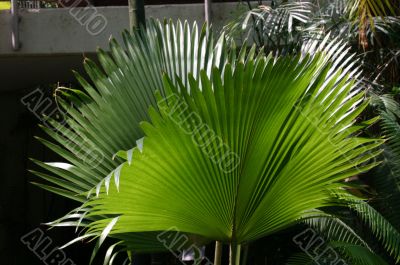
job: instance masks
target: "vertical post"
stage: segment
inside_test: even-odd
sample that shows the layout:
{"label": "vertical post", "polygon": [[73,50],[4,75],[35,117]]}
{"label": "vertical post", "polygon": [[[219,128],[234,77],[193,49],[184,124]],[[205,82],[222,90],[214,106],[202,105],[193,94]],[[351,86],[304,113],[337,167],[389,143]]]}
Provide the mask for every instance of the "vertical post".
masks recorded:
{"label": "vertical post", "polygon": [[131,33],[134,29],[138,29],[140,26],[145,24],[145,14],[144,1],[142,0],[128,0],[129,23]]}
{"label": "vertical post", "polygon": [[16,51],[20,49],[19,30],[19,20],[18,5],[17,0],[11,0],[11,14],[12,18],[11,31],[11,42],[13,50]]}
{"label": "vertical post", "polygon": [[222,243],[220,241],[216,241],[215,244],[214,262],[214,265],[221,265],[222,248]]}
{"label": "vertical post", "polygon": [[209,24],[211,23],[211,0],[204,0],[204,4],[205,10],[204,8],[205,16],[205,22]]}
{"label": "vertical post", "polygon": [[230,245],[229,265],[239,265],[240,263],[241,245],[236,243],[237,242],[231,242]]}

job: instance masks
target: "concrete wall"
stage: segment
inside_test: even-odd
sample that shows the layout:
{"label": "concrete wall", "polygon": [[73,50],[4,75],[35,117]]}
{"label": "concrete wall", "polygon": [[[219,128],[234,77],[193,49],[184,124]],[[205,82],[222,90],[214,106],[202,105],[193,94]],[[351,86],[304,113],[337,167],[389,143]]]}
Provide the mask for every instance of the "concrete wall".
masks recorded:
{"label": "concrete wall", "polygon": [[[97,46],[106,48],[108,40],[111,35],[118,37],[123,29],[128,28],[128,12],[127,7],[90,7],[70,9],[63,8],[57,9],[20,10],[21,21],[19,27],[20,40],[22,45],[19,51],[14,52],[11,47],[11,15],[9,11],[0,11],[0,56],[11,55],[38,55],[82,53],[94,52]],[[146,6],[146,17],[153,17],[161,19],[168,18],[202,22],[204,21],[204,8],[202,4],[183,4],[181,5],[168,5]],[[234,17],[237,11],[238,3],[213,3],[213,23],[216,28],[221,28],[226,21]]]}
{"label": "concrete wall", "polygon": [[[128,28],[128,12],[127,7],[97,7],[88,9],[82,8],[70,9],[64,8],[56,9],[20,10],[20,17],[19,32],[21,43],[21,50],[13,51],[11,44],[11,15],[9,11],[0,11],[0,91],[6,91],[23,89],[46,83],[67,82],[73,81],[71,69],[80,70],[84,57],[94,57],[97,46],[107,50],[109,37],[113,36],[119,39],[121,31]],[[162,19],[167,18],[186,20],[193,22],[204,23],[204,4],[181,4],[179,5],[168,5],[146,6],[146,16]],[[214,29],[220,29],[228,20],[237,16],[239,3],[216,3],[212,5]],[[90,19],[91,15],[96,19]]]}

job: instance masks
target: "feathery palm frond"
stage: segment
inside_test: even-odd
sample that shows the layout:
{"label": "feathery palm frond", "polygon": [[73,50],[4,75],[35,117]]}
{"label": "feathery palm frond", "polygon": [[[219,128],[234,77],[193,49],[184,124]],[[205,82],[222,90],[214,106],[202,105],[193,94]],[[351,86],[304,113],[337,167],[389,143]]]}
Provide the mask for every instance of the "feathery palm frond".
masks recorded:
{"label": "feathery palm frond", "polygon": [[369,180],[376,191],[376,195],[373,202],[376,207],[395,228],[400,231],[400,149],[400,145],[399,141],[400,137],[400,126],[398,120],[400,116],[400,106],[391,95],[384,95],[378,96],[374,95],[374,105],[379,111],[381,118],[381,123],[382,133],[386,136],[386,141],[384,145],[383,164],[376,168],[368,174]]}
{"label": "feathery palm frond", "polygon": [[366,202],[357,201],[357,202],[348,204],[352,210],[353,209],[366,224],[371,230],[371,231],[375,236],[382,244],[388,253],[394,258],[396,262],[400,262],[400,248],[398,247],[400,244],[400,234],[398,230],[383,216],[379,212]]}
{"label": "feathery palm frond", "polygon": [[281,50],[290,53],[292,49],[299,48],[299,35],[300,37],[298,26],[300,28],[310,20],[311,15],[313,8],[312,2],[304,1],[295,1],[293,2],[285,3],[273,8],[263,5],[244,13],[239,19],[228,24],[224,29],[230,37],[234,38],[239,36],[243,39],[249,39],[254,41],[258,46],[263,46],[266,52]]}
{"label": "feathery palm frond", "polygon": [[349,225],[344,222],[339,218],[335,216],[329,215],[324,216],[312,218],[305,220],[306,224],[314,229],[320,234],[327,240],[331,242],[345,242],[349,244],[355,245],[359,245],[370,249],[368,245],[357,232],[352,229]]}
{"label": "feathery palm frond", "polygon": [[348,2],[347,6],[350,16],[359,21],[359,35],[360,43],[364,49],[368,47],[368,43],[366,35],[367,34],[368,26],[374,30],[375,25],[374,18],[378,17],[383,18],[389,15],[395,15],[395,11],[394,11],[396,7],[391,0],[352,0]]}
{"label": "feathery palm frond", "polygon": [[341,242],[331,242],[330,245],[336,249],[350,264],[359,265],[387,265],[389,264],[378,255],[374,253],[369,249],[363,246],[357,245]]}

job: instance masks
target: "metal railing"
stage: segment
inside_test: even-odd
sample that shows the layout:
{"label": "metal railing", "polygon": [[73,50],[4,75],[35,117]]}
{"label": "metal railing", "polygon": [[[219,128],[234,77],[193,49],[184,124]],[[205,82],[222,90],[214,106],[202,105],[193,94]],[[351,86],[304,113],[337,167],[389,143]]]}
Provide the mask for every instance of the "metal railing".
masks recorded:
{"label": "metal railing", "polygon": [[23,1],[17,1],[18,5],[19,8],[34,9],[39,9],[41,6],[41,2],[37,0],[25,0]]}

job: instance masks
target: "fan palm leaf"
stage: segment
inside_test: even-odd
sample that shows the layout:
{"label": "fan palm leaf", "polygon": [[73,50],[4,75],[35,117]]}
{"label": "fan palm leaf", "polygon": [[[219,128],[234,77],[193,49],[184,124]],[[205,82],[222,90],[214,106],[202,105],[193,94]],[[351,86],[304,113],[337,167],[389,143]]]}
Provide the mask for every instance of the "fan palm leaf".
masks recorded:
{"label": "fan palm leaf", "polygon": [[[112,215],[94,222],[88,226],[87,234],[100,234],[112,223],[111,235],[156,231],[175,230],[229,243],[233,246],[260,238],[283,229],[313,213],[313,209],[332,204],[333,192],[342,190],[346,186],[341,180],[372,167],[377,163],[364,164],[379,153],[376,149],[383,141],[353,136],[362,126],[354,126],[355,119],[368,103],[363,101],[364,94],[359,92],[349,78],[327,64],[323,53],[318,53],[314,56],[273,58],[260,56],[242,63],[214,68],[211,76],[202,70],[199,80],[191,75],[182,81],[164,76],[165,97],[158,93],[158,105],[149,109],[150,121],[141,124],[145,136],[142,145],[127,152],[125,156],[127,160],[97,190],[97,196],[92,198],[86,205],[92,207],[88,216]],[[190,89],[183,83],[188,80]]]}
{"label": "fan palm leaf", "polygon": [[[211,75],[212,66],[224,67],[227,62],[243,61],[247,55],[252,56],[254,49],[247,52],[245,47],[237,54],[234,48],[228,49],[228,45],[223,35],[216,41],[210,28],[206,25],[199,29],[196,23],[191,26],[186,22],[180,22],[149,20],[145,28],[138,32],[130,33],[126,31],[123,34],[124,47],[120,46],[114,39],[110,40],[110,52],[98,50],[98,58],[101,68],[88,58],[84,63],[88,81],[81,75],[75,72],[76,77],[83,89],[58,88],[57,93],[57,100],[64,112],[64,119],[61,121],[48,118],[47,123],[50,127],[40,126],[53,140],[38,138],[41,142],[63,158],[66,162],[44,162],[33,159],[31,160],[42,168],[30,171],[46,181],[33,183],[52,192],[79,202],[85,202],[91,190],[105,179],[124,160],[115,155],[117,151],[132,148],[144,134],[138,123],[149,119],[147,110],[149,106],[156,106],[155,90],[163,90],[163,74],[168,74],[173,79],[177,78],[186,85],[188,73],[198,77],[202,69]],[[150,233],[127,235],[120,235],[119,239],[132,245],[132,248],[148,251],[165,250],[164,246]],[[55,226],[84,226],[102,217],[87,218],[88,208],[79,207],[60,219],[48,224]]]}
{"label": "fan palm leaf", "polygon": [[[156,102],[154,90],[163,90],[162,77],[165,72],[173,79],[177,77],[185,84],[188,72],[197,77],[204,68],[209,75],[213,66],[222,67],[229,60],[226,47],[226,42],[223,36],[216,42],[211,34],[207,34],[206,26],[199,30],[196,23],[192,27],[187,23],[178,22],[175,26],[171,21],[162,23],[154,20],[149,20],[144,34],[124,32],[123,37],[126,49],[122,49],[113,38],[110,42],[110,53],[99,50],[98,55],[102,68],[98,67],[93,61],[86,59],[84,65],[90,81],[86,81],[80,74],[75,73],[78,80],[82,86],[83,90],[66,89],[59,89],[58,101],[63,108],[65,116],[62,122],[50,119],[46,120],[52,127],[41,126],[54,141],[40,139],[42,143],[63,157],[68,162],[64,163],[46,163],[36,160],[32,160],[43,168],[45,172],[32,171],[53,185],[38,183],[37,185],[66,197],[81,201],[86,200],[86,193],[106,177],[114,169],[124,160],[112,157],[117,151],[132,148],[143,135],[138,123],[150,119],[147,112],[148,106],[155,106]],[[232,52],[233,57],[237,56]]]}
{"label": "fan palm leaf", "polygon": [[[99,237],[94,254],[109,234],[119,241],[107,253],[107,260],[112,260],[113,250],[119,243],[124,249],[152,251],[165,248],[165,242],[158,237],[161,232],[168,239],[176,230],[189,236],[192,242],[204,242],[210,240],[229,242],[234,246],[281,230],[312,214],[314,209],[331,204],[336,191],[346,187],[341,180],[372,167],[377,163],[364,164],[380,152],[375,150],[382,142],[378,139],[369,139],[353,136],[363,126],[354,126],[355,120],[367,104],[349,75],[354,74],[350,56],[346,58],[346,49],[339,43],[329,43],[327,53],[319,52],[315,43],[308,43],[303,55],[286,57],[254,56],[255,50],[230,51],[223,36],[215,42],[204,27],[200,32],[195,24],[190,31],[188,24],[150,21],[143,35],[124,33],[125,50],[112,39],[109,53],[99,50],[100,68],[89,60],[84,63],[90,82],[76,74],[84,90],[59,90],[69,100],[59,99],[67,114],[64,125],[49,119],[54,128],[43,128],[55,141],[42,140],[44,144],[65,158],[69,163],[45,163],[36,161],[45,171],[35,173],[53,185],[37,184],[56,193],[83,202],[89,199],[82,207],[52,224],[87,227],[86,235],[76,238]],[[87,153],[97,151],[101,156],[100,162],[95,159],[88,159]],[[335,62],[332,66],[327,58],[333,58]]]}

